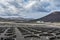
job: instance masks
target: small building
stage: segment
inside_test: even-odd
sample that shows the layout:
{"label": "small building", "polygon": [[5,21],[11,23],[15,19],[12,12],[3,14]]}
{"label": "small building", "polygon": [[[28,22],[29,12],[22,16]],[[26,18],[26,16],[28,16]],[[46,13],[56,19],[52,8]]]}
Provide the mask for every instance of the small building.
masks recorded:
{"label": "small building", "polygon": [[44,21],[36,21],[36,23],[44,23]]}

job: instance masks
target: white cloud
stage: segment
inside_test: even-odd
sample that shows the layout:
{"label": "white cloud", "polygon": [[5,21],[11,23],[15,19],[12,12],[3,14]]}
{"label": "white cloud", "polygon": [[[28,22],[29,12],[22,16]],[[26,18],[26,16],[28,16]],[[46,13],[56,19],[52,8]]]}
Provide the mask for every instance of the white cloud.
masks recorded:
{"label": "white cloud", "polygon": [[8,9],[6,10],[9,10],[11,13],[16,14],[18,13],[18,9],[14,6],[10,5]]}
{"label": "white cloud", "polygon": [[36,1],[30,1],[26,6],[25,4],[25,8],[31,8],[35,3],[36,5]]}
{"label": "white cloud", "polygon": [[[10,15],[15,14],[19,14],[17,13],[21,11],[19,11],[20,9],[19,7],[19,9],[14,6],[15,5],[13,5],[8,2],[13,2],[15,0],[0,0],[0,4],[3,4],[1,5],[0,6],[0,12],[1,10],[0,14],[2,11],[2,14],[7,14],[7,13],[4,13],[8,11],[11,13],[8,13],[8,14],[12,14]],[[2,6],[3,5],[6,7],[8,8],[3,8]],[[7,16],[8,16],[9,15],[7,15]]]}
{"label": "white cloud", "polygon": [[49,2],[52,0],[40,0],[42,3],[43,1],[46,2],[44,1]]}
{"label": "white cloud", "polygon": [[4,14],[2,13],[6,10],[4,8],[0,7],[0,14]]}
{"label": "white cloud", "polygon": [[[7,16],[9,14],[9,15],[13,15],[14,14],[14,15],[17,14],[17,17],[19,14],[20,16],[25,17],[27,16],[28,17],[29,16],[30,17],[31,15],[34,14],[36,18],[37,17],[36,14],[39,15],[39,13],[38,12],[43,12],[43,10],[44,10],[45,13],[45,10],[48,10],[49,11],[49,10],[52,10],[53,11],[53,10],[59,10],[60,7],[60,1],[57,1],[57,0],[54,1],[54,0],[53,1],[52,0],[29,0],[28,2],[24,2],[24,0],[0,0],[0,4],[2,4],[2,5],[0,5],[0,14],[2,15],[2,14]],[[15,3],[18,4],[17,6],[19,6],[19,7],[16,7],[16,5],[14,5]],[[12,4],[10,2],[12,2],[13,3],[14,2],[14,4]],[[43,9],[42,11],[38,9]],[[4,7],[6,7],[5,9]],[[30,16],[29,16],[30,13]],[[4,5],[2,6],[2,5]],[[11,12],[9,13],[9,12]],[[4,6],[4,7],[3,7]],[[59,6],[59,7],[58,7]],[[39,11],[38,11],[39,10]],[[36,13],[35,13],[36,12]],[[34,14],[35,13],[35,14]],[[38,13],[38,14],[37,13]],[[40,13],[41,14],[41,13]],[[44,14],[43,14],[44,15]],[[33,17],[33,16],[32,17]]]}

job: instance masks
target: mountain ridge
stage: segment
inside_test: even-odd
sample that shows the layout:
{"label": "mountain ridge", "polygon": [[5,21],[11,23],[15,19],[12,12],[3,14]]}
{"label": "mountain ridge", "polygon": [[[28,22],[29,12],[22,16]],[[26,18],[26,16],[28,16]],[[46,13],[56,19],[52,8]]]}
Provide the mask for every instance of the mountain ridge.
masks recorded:
{"label": "mountain ridge", "polygon": [[48,15],[44,16],[44,17],[33,20],[31,21],[34,22],[39,21],[50,22],[60,22],[60,11],[57,11],[53,12]]}

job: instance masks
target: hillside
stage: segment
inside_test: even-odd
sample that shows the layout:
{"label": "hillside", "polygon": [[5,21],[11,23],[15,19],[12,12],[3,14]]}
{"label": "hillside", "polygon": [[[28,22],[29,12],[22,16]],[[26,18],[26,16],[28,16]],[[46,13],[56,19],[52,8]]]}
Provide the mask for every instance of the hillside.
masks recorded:
{"label": "hillside", "polygon": [[32,20],[32,22],[40,21],[49,22],[60,22],[60,11],[57,11],[53,12],[48,15],[38,19]]}

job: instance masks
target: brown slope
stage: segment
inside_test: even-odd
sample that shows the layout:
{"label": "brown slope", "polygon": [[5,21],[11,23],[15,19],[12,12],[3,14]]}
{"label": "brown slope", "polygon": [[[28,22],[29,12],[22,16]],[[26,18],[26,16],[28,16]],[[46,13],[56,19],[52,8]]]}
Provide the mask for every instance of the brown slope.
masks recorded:
{"label": "brown slope", "polygon": [[56,12],[52,12],[52,13],[48,15],[38,19],[32,20],[30,22],[42,21],[47,22],[60,22],[60,11],[54,11]]}
{"label": "brown slope", "polygon": [[57,12],[52,12],[52,13],[46,16],[39,19],[36,20],[41,20],[47,22],[60,22],[60,11],[55,11]]}

